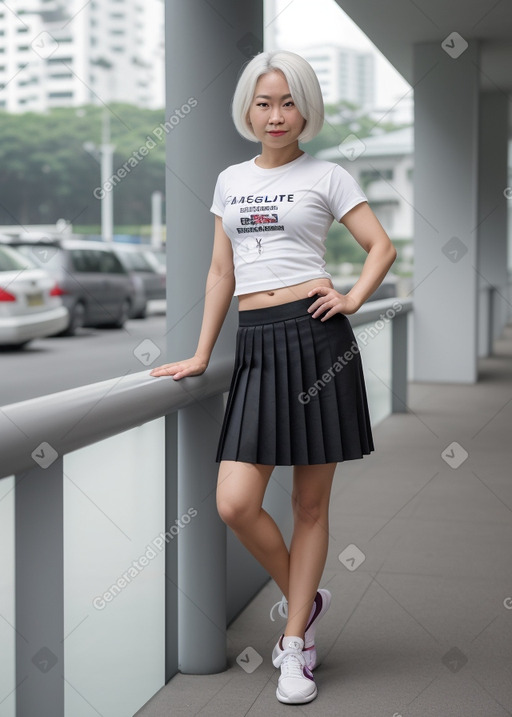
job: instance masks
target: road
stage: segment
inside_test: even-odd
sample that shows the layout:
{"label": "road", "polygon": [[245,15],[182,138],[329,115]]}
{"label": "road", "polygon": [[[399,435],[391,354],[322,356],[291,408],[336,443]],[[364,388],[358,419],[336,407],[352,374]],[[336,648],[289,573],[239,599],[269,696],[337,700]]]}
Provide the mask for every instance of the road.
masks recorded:
{"label": "road", "polygon": [[142,320],[129,320],[123,329],[91,328],[83,329],[74,337],[54,337],[35,340],[20,350],[0,349],[0,406],[91,383],[146,370],[165,362],[166,338],[166,317],[162,314],[153,314]]}

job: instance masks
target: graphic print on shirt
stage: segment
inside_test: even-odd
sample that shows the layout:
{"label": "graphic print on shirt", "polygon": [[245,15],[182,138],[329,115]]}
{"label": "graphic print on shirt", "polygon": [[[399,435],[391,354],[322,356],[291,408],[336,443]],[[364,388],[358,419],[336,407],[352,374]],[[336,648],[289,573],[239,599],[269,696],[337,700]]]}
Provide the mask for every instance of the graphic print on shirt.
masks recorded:
{"label": "graphic print on shirt", "polygon": [[294,285],[313,279],[331,278],[325,263],[325,243],[330,226],[358,204],[368,200],[352,176],[338,164],[317,159],[306,153],[286,165],[271,169],[258,168],[255,158],[229,166],[218,175],[211,210],[217,216],[222,218],[222,226],[232,245],[235,282],[234,296]]}
{"label": "graphic print on shirt", "polygon": [[251,235],[243,238],[236,245],[236,252],[245,262],[250,263],[262,255],[268,234],[265,233],[275,231],[280,232],[284,231],[284,227],[279,220],[279,204],[267,204],[266,201],[291,203],[295,200],[293,194],[271,195],[257,196],[253,195],[229,196],[226,202],[233,206],[239,205],[239,225],[236,229],[238,235],[242,237],[246,234]]}
{"label": "graphic print on shirt", "polygon": [[243,226],[252,225],[256,225],[276,223],[278,222],[278,216],[277,212],[272,214],[253,214],[248,217],[241,217],[241,223]]}

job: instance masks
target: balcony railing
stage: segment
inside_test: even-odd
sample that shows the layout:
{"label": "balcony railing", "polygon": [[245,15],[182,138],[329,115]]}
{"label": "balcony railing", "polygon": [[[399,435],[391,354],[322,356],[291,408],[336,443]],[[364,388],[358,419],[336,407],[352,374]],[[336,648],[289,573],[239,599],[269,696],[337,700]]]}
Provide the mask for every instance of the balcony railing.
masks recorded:
{"label": "balcony railing", "polygon": [[[123,717],[136,711],[179,669],[185,672],[213,672],[224,668],[226,625],[266,580],[266,575],[225,532],[215,510],[216,467],[213,457],[232,365],[229,361],[214,361],[203,376],[178,381],[151,378],[147,370],[0,408],[0,451],[2,458],[0,488],[0,533],[2,564],[0,575],[0,645],[0,717],[40,717],[42,704],[52,717],[85,717],[94,714]],[[391,412],[406,411],[408,326],[411,300],[391,299],[368,303],[350,319],[358,339],[365,368],[372,419],[375,424]],[[284,513],[283,484],[270,487],[266,500],[272,514]]]}

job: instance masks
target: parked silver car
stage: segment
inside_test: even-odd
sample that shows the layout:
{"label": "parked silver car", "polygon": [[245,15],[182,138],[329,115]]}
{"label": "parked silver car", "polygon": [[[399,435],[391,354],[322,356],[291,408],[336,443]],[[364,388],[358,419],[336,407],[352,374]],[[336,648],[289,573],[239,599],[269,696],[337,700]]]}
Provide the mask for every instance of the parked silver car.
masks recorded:
{"label": "parked silver car", "polygon": [[160,271],[160,265],[154,256],[144,245],[113,243],[112,248],[125,268],[131,275],[138,289],[132,313],[133,318],[145,318],[148,301],[166,299],[166,281],[165,272]]}
{"label": "parked silver car", "polygon": [[54,335],[65,329],[69,322],[68,312],[58,295],[55,282],[48,273],[37,267],[35,263],[11,247],[0,244],[0,345],[24,346],[32,339]]}
{"label": "parked silver car", "polygon": [[56,290],[69,312],[69,323],[64,333],[71,335],[82,326],[95,326],[104,325],[116,327],[122,327],[131,314],[135,295],[135,288],[132,279],[116,255],[108,245],[101,243],[72,238],[57,239],[49,238],[43,240],[21,235],[11,240],[10,244],[51,274],[57,283]]}

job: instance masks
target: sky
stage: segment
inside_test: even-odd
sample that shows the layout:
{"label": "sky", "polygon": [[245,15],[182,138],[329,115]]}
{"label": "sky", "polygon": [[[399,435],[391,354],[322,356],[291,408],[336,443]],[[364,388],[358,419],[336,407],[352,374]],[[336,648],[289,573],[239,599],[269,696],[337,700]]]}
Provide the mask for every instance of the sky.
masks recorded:
{"label": "sky", "polygon": [[376,57],[376,100],[379,107],[389,107],[408,92],[410,86],[390,64],[352,20],[345,14],[335,0],[266,0],[266,11],[265,24],[270,23],[272,17],[277,18],[266,29],[267,33],[274,33],[277,47],[296,51],[313,45],[334,44],[373,52]]}

